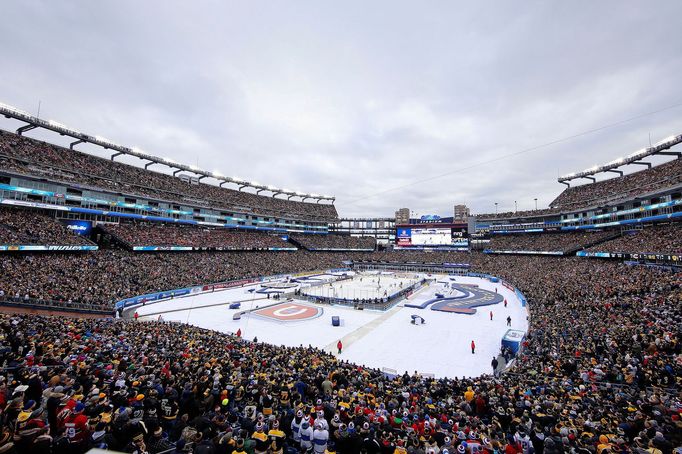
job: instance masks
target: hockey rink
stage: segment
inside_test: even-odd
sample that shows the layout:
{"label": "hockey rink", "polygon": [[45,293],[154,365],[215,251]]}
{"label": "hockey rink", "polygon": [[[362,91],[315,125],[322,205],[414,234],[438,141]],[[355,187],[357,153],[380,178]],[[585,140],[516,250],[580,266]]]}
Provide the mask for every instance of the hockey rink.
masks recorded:
{"label": "hockey rink", "polygon": [[[336,354],[336,344],[340,339],[344,345],[340,358],[373,368],[383,369],[391,373],[418,372],[424,374],[432,374],[436,377],[475,376],[492,373],[490,362],[500,351],[501,339],[508,329],[527,331],[527,312],[513,292],[500,284],[482,278],[442,276],[434,276],[435,281],[399,303],[388,311],[358,310],[344,306],[333,306],[294,299],[269,300],[265,294],[255,292],[263,287],[259,284],[151,303],[137,309],[141,320],[158,319],[159,315],[166,321],[176,321],[228,333],[236,333],[239,329],[245,339],[285,346],[312,345]],[[460,296],[460,291],[444,286],[453,282],[457,285],[473,285],[482,290],[499,293],[507,302],[506,309],[502,303],[478,307],[472,315],[432,310],[430,305],[424,308],[404,307],[405,303],[420,305],[435,298],[437,293],[450,297]],[[376,282],[377,273],[363,274],[361,283],[359,276],[332,284],[347,296],[370,290],[392,293],[393,285],[408,285],[415,280],[381,273],[379,289]],[[307,282],[317,283],[326,282],[314,288],[323,291],[336,276],[320,275]],[[412,315],[418,315],[425,320],[425,324],[411,324]],[[254,309],[237,320],[232,320],[235,313]],[[331,319],[335,316],[340,318],[340,326],[332,326]],[[229,304],[240,302],[240,309],[229,309]],[[471,353],[470,345],[472,340],[477,344],[475,354]],[[299,285],[305,293],[312,290],[304,283]],[[511,317],[511,327],[507,326],[507,316]],[[412,274],[413,278],[426,277]]]}

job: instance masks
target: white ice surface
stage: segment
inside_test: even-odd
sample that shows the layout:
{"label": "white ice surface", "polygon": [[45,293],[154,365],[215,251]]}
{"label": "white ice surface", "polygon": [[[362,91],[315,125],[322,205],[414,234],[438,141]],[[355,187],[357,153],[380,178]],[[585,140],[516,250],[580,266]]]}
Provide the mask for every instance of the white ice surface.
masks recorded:
{"label": "white ice surface", "polygon": [[[509,301],[506,309],[502,303],[477,308],[476,314],[467,315],[404,307],[405,300],[387,313],[367,310],[359,311],[344,307],[323,305],[323,315],[312,320],[296,322],[279,322],[247,314],[237,321],[231,319],[236,311],[228,309],[229,302],[242,301],[241,310],[264,306],[276,302],[247,291],[261,286],[255,285],[212,293],[200,294],[147,305],[136,309],[142,318],[156,319],[160,311],[164,320],[181,322],[232,334],[240,328],[245,339],[257,337],[258,341],[287,346],[310,345],[334,351],[336,342],[341,338],[345,344],[340,358],[371,367],[395,369],[398,373],[409,372],[431,373],[437,377],[476,376],[491,372],[490,362],[499,352],[501,340],[507,329],[506,317],[511,316],[513,329],[527,330],[526,311],[511,290],[481,278],[457,277],[456,282],[462,284],[478,284],[480,288],[501,293]],[[414,294],[408,300],[417,303],[434,298],[436,293],[448,292],[438,281]],[[344,290],[349,292],[364,287],[369,276],[364,275],[362,284],[357,276],[353,282],[343,281]],[[419,315],[426,320],[426,324],[414,326],[410,322],[412,313]],[[340,316],[342,323],[340,327],[332,327],[330,317],[334,315]],[[394,283],[394,277],[381,275],[382,285]],[[476,353],[472,355],[470,348],[471,339],[476,342]],[[447,276],[434,276],[441,282],[449,280]],[[492,322],[489,316],[491,310],[494,316]]]}

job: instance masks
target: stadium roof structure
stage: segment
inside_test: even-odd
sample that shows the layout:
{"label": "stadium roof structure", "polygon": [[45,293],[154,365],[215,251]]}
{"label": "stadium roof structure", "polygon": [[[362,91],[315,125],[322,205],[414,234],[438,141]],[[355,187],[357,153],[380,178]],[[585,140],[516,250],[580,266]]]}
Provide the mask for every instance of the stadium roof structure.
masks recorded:
{"label": "stadium roof structure", "polygon": [[287,195],[289,200],[295,197],[299,198],[302,202],[309,199],[317,202],[324,201],[336,201],[334,196],[316,194],[277,188],[273,186],[266,185],[236,177],[227,177],[216,171],[210,172],[191,165],[182,164],[168,158],[163,158],[151,155],[135,147],[128,147],[117,144],[110,140],[100,136],[92,136],[52,120],[44,120],[7,104],[0,103],[0,114],[7,118],[15,119],[27,124],[15,130],[18,135],[33,129],[41,128],[53,131],[63,136],[67,136],[77,140],[70,143],[70,149],[74,150],[75,146],[82,143],[89,143],[116,152],[111,155],[112,162],[118,155],[127,155],[136,157],[142,160],[150,161],[144,166],[147,170],[151,165],[158,164],[164,165],[174,170],[173,177],[183,171],[189,172],[198,176],[198,182],[207,177],[220,181],[219,186],[229,183],[239,186],[239,191],[245,188],[251,188],[256,189],[256,194],[266,191],[270,192],[273,198],[279,195]]}
{"label": "stadium roof structure", "polygon": [[641,149],[627,156],[619,158],[600,166],[595,166],[580,172],[571,173],[558,178],[558,182],[566,185],[570,187],[569,181],[576,179],[586,179],[590,180],[594,183],[596,180],[593,175],[610,172],[623,176],[623,172],[617,169],[622,166],[635,164],[640,165],[644,165],[651,169],[651,163],[641,160],[647,157],[654,155],[671,155],[681,157],[682,153],[664,151],[682,142],[682,134],[666,138],[647,148]]}

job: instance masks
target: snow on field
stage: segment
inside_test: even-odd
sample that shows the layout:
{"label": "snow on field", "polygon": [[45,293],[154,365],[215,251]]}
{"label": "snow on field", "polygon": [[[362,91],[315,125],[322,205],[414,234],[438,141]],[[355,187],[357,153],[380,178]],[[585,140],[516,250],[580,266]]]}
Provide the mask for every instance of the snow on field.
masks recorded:
{"label": "snow on field", "polygon": [[[157,319],[160,312],[166,321],[177,321],[232,334],[240,329],[246,339],[287,346],[312,345],[335,352],[335,345],[340,338],[345,345],[340,358],[371,367],[395,369],[398,373],[418,371],[439,376],[475,376],[491,372],[490,361],[499,352],[501,339],[508,328],[506,318],[511,316],[513,329],[527,330],[526,309],[522,307],[514,293],[501,285],[480,278],[455,277],[455,283],[478,285],[481,289],[500,292],[509,301],[506,309],[503,303],[477,308],[476,314],[467,315],[404,307],[405,300],[387,312],[365,310],[361,311],[339,306],[319,305],[303,301],[294,301],[299,304],[321,307],[324,314],[311,320],[284,322],[246,314],[239,320],[232,320],[236,312],[272,304],[276,301],[254,292],[260,285],[254,285],[212,293],[200,294],[147,305],[137,309],[142,319]],[[434,276],[438,280],[410,297],[409,302],[418,303],[435,297],[435,293],[448,293],[443,282],[451,282],[452,276]],[[346,295],[366,285],[378,275],[357,274],[353,281],[344,281],[334,284],[343,285]],[[409,285],[407,277],[381,275],[381,292],[396,288],[389,286],[402,280],[404,286]],[[412,314],[421,315],[427,322],[423,325],[410,324]],[[331,316],[339,316],[342,322],[340,327],[332,327]],[[241,301],[241,310],[227,309],[230,302]],[[476,354],[471,353],[470,344],[473,339],[476,344]],[[491,322],[489,314],[492,310],[494,316]]]}

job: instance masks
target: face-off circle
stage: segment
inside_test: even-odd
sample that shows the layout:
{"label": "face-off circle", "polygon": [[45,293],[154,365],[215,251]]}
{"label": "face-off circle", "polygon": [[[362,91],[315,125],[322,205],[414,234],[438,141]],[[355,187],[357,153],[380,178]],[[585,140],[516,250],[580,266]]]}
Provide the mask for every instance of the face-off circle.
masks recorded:
{"label": "face-off circle", "polygon": [[295,302],[284,302],[253,311],[252,314],[269,319],[282,322],[282,321],[287,322],[288,321],[295,322],[313,319],[323,315],[323,309],[321,308],[310,306]]}

